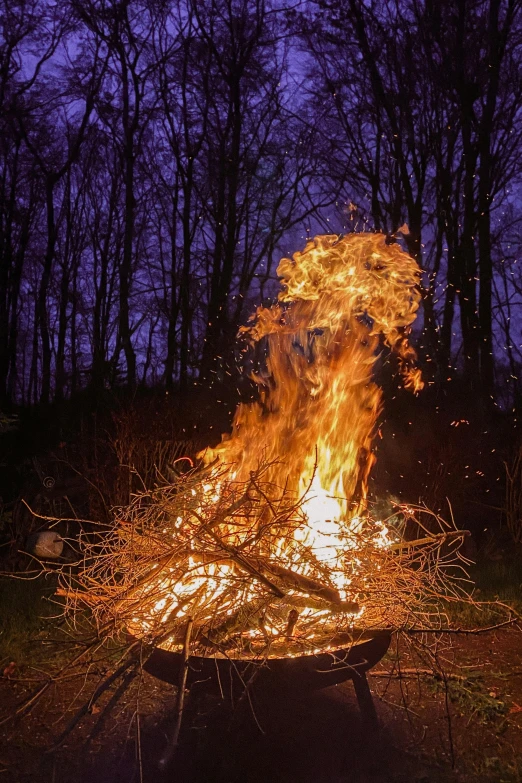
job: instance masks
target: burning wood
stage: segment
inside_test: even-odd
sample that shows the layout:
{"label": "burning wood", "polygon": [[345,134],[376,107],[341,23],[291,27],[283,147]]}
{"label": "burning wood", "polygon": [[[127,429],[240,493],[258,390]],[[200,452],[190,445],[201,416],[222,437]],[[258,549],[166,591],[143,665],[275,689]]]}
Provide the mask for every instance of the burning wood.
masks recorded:
{"label": "burning wood", "polygon": [[[259,386],[259,402],[237,408],[232,436],[224,436],[220,446],[201,455],[205,466],[182,477],[173,485],[142,492],[118,517],[111,529],[98,540],[83,540],[84,566],[75,585],[66,579],[62,591],[71,606],[88,605],[99,627],[126,630],[172,649],[182,649],[190,616],[192,654],[260,657],[289,656],[325,649],[352,629],[394,628],[428,622],[442,594],[458,596],[460,582],[447,571],[459,559],[455,541],[463,535],[436,519],[423,539],[404,541],[401,528],[373,518],[367,502],[367,479],[373,463],[372,440],[381,403],[381,392],[371,377],[380,338],[398,355],[405,386],[415,392],[423,386],[406,334],[417,312],[420,296],[417,285],[420,270],[413,259],[378,233],[343,237],[319,236],[291,260],[283,258],[277,270],[284,286],[276,306],[259,309],[242,335],[263,349],[266,359],[255,376]],[[411,509],[398,509],[398,520],[411,516]]]}
{"label": "burning wood", "polygon": [[[367,513],[355,530],[340,521],[335,545],[342,563],[345,588],[337,587],[339,567],[331,558],[325,565],[311,545],[294,535],[307,521],[305,503],[283,490],[277,498],[273,487],[262,480],[272,466],[260,466],[255,477],[261,489],[272,494],[271,505],[276,511],[279,525],[256,531],[256,521],[266,504],[261,495],[223,517],[223,508],[233,509],[235,500],[244,495],[245,486],[224,476],[221,470],[201,483],[195,473],[184,477],[174,485],[141,493],[126,510],[127,525],[116,520],[112,529],[95,542],[82,541],[85,565],[74,586],[64,572],[62,592],[71,607],[88,606],[100,628],[113,633],[124,629],[170,649],[181,649],[188,617],[193,617],[192,654],[275,656],[294,655],[325,648],[352,629],[393,628],[429,623],[428,614],[437,612],[437,602],[442,594],[458,595],[460,582],[452,580],[447,568],[459,558],[451,544],[461,532],[449,529],[415,541],[400,541],[400,529],[390,529]],[[398,509],[398,515],[412,512]],[[447,541],[448,552],[441,550]]]}
{"label": "burning wood", "polygon": [[299,614],[296,609],[292,609],[289,613],[285,635],[286,638],[292,637],[296,625],[299,618]]}

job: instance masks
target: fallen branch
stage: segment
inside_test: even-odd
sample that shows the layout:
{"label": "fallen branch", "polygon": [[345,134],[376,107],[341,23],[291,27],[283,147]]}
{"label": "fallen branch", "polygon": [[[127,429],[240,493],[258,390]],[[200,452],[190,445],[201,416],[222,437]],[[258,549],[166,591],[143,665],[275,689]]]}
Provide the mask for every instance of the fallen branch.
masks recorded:
{"label": "fallen branch", "polygon": [[462,682],[472,679],[483,677],[483,673],[469,674],[467,676],[449,673],[445,673],[444,676],[438,672],[428,669],[409,668],[403,669],[395,671],[377,670],[371,670],[369,674],[373,677],[396,679],[416,679],[421,676],[430,677],[440,681],[451,680]]}
{"label": "fallen branch", "polygon": [[139,662],[135,658],[126,661],[120,666],[110,675],[102,680],[88,701],[84,703],[71,719],[52,747],[45,752],[51,753],[60,747],[81,719],[87,714],[91,712],[94,706],[99,699],[116,680],[127,672],[130,667],[137,667]]}
{"label": "fallen branch", "polygon": [[175,722],[172,734],[167,747],[159,762],[159,767],[164,770],[174,757],[177,748],[183,713],[185,697],[185,692],[188,673],[190,652],[190,643],[193,623],[193,619],[189,618],[187,622],[183,647],[183,657],[178,686],[178,691],[176,699],[176,704],[174,713],[175,717]]}
{"label": "fallen branch", "polygon": [[504,621],[497,624],[481,628],[466,629],[464,628],[411,628],[401,629],[401,632],[408,635],[425,634],[429,633],[434,634],[470,635],[477,635],[494,631],[514,624],[521,621],[520,615]]}
{"label": "fallen branch", "polygon": [[412,549],[416,549],[423,546],[436,543],[441,544],[446,541],[458,538],[464,538],[470,535],[470,531],[466,530],[455,530],[429,536],[422,538],[409,541],[405,540],[399,542],[393,543],[388,547],[389,551],[398,551]]}

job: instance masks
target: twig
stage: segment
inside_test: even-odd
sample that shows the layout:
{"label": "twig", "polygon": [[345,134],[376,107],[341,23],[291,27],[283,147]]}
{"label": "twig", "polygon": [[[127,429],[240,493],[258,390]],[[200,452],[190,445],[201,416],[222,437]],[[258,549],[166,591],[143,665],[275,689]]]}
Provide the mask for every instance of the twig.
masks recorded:
{"label": "twig", "polygon": [[[421,676],[431,677],[440,681],[444,679],[440,673],[434,670],[429,669],[409,668],[401,669],[395,673],[391,671],[381,670],[377,671],[373,670],[369,673],[371,677],[398,679],[416,679]],[[471,679],[483,677],[483,673],[471,673],[466,676],[456,674],[448,673],[444,676],[449,680],[464,682]]]}
{"label": "twig", "polygon": [[49,753],[53,752],[62,745],[64,741],[83,717],[90,712],[98,700],[109,687],[132,666],[137,667],[138,664],[135,658],[126,661],[111,674],[100,683],[88,701],[76,712],[52,747],[45,752]]}
{"label": "twig", "polygon": [[500,623],[482,628],[464,629],[466,628],[411,628],[401,629],[401,632],[408,635],[423,634],[429,633],[434,634],[470,635],[476,635],[490,632],[520,622],[521,618],[517,615],[516,617],[507,620]]}
{"label": "twig", "polygon": [[[31,710],[50,687],[54,684],[59,681],[64,672],[71,667],[80,663],[89,652],[93,653],[103,645],[103,640],[97,639],[92,643],[86,649],[60,670],[57,675],[49,677],[47,681],[33,692],[19,705],[14,714],[16,716],[21,716],[27,714]],[[12,719],[13,715],[9,715],[0,722],[0,726]]]}
{"label": "twig", "polygon": [[[273,464],[263,465],[245,481],[237,481],[231,468],[194,473],[167,486],[160,486],[134,495],[128,507],[120,509],[105,534],[79,541],[84,567],[74,576],[62,568],[60,591],[65,597],[65,612],[74,620],[82,608],[87,608],[96,626],[98,638],[105,641],[126,631],[150,643],[181,650],[187,616],[194,618],[193,645],[218,646],[240,657],[265,655],[268,632],[271,657],[298,654],[305,650],[337,643],[339,629],[345,627],[353,638],[352,622],[358,614],[362,628],[408,629],[404,633],[445,633],[448,623],[440,608],[442,599],[459,600],[465,595],[461,577],[448,569],[459,561],[455,545],[445,549],[442,542],[463,537],[466,531],[458,531],[431,513],[441,532],[435,534],[419,520],[422,538],[397,544],[389,542],[384,525],[366,513],[357,525],[339,522],[339,535],[332,538],[333,561],[320,555],[312,540],[295,534],[307,521],[302,497],[274,482]],[[291,608],[300,612],[299,634],[285,633]],[[408,507],[405,511],[413,520],[415,511]],[[260,626],[258,606],[265,620]]]}
{"label": "twig", "polygon": [[172,734],[167,747],[159,762],[159,767],[164,770],[173,759],[177,748],[179,735],[181,727],[185,697],[185,691],[189,667],[190,643],[193,623],[193,619],[189,618],[187,622],[183,647],[182,659],[175,710],[175,722]]}
{"label": "twig", "polygon": [[139,673],[139,666],[134,666],[126,672],[117,688],[104,708],[88,740],[87,744],[90,745],[93,741],[102,731],[105,726],[106,721],[112,711],[119,701],[122,696],[128,689],[133,680]]}
{"label": "twig", "polygon": [[289,613],[287,622],[287,626],[285,632],[285,636],[288,638],[292,637],[294,632],[295,627],[299,618],[299,614],[296,609],[292,609]]}
{"label": "twig", "polygon": [[447,540],[455,538],[463,538],[470,535],[470,531],[466,530],[454,530],[417,539],[409,541],[406,540],[391,544],[388,548],[391,551],[397,551],[417,548],[428,544],[439,543],[443,543]]}
{"label": "twig", "polygon": [[228,545],[208,526],[197,512],[191,512],[202,524],[202,530],[210,535],[218,545],[226,551],[236,564],[252,576],[259,581],[278,597],[283,598],[286,594],[268,579],[234,547]]}
{"label": "twig", "polygon": [[450,701],[449,684],[448,686],[449,679],[444,669],[441,669],[441,676],[444,686],[444,698],[446,718],[448,730],[448,738],[450,751],[451,765],[453,769],[455,765],[455,753],[453,736],[452,719]]}
{"label": "twig", "polygon": [[420,718],[420,715],[411,709],[409,705],[396,703],[389,700],[384,697],[377,694],[377,698],[382,702],[394,708],[398,708],[404,710],[408,715],[408,719],[410,714],[414,715],[416,718]]}

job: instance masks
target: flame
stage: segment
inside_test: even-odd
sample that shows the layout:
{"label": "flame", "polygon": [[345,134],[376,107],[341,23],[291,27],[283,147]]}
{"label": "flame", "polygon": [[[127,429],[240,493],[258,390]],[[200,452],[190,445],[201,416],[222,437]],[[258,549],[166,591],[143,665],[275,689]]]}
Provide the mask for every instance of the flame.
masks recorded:
{"label": "flame", "polygon": [[[205,462],[229,467],[231,479],[246,483],[262,462],[266,465],[265,486],[285,487],[301,499],[302,523],[295,528],[293,543],[284,538],[277,540],[270,555],[307,577],[311,562],[299,557],[303,546],[313,553],[312,562],[326,565],[330,582],[344,602],[358,597],[352,585],[364,553],[359,551],[358,536],[362,525],[370,524],[365,513],[369,474],[375,459],[371,448],[383,394],[371,376],[383,342],[397,355],[405,387],[416,393],[424,386],[407,336],[420,304],[419,267],[398,245],[388,243],[385,235],[364,233],[345,236],[322,235],[307,244],[304,250],[281,260],[277,270],[283,287],[274,306],[258,308],[241,334],[259,358],[262,369],[253,375],[259,389],[259,402],[238,405],[231,435],[224,435],[220,444],[202,455]],[[191,559],[182,580],[172,585],[172,602],[167,606],[159,600],[151,614],[166,619],[173,603],[179,603],[178,617],[183,617],[183,599],[205,600],[222,596],[234,581],[234,569],[226,564],[209,564]],[[392,538],[386,525],[373,522],[371,543],[375,548],[388,547]],[[219,502],[219,487],[212,481],[202,485],[205,502]],[[227,530],[228,540],[240,544],[233,529]],[[264,632],[276,635],[281,632],[267,624]],[[229,614],[237,607],[224,605],[220,608]],[[255,592],[241,597],[245,602],[253,598]],[[329,612],[315,608],[316,615]],[[251,637],[262,633],[250,630]]]}
{"label": "flame", "polygon": [[225,464],[234,464],[238,480],[246,480],[261,458],[274,465],[270,478],[277,485],[284,473],[292,490],[304,497],[319,543],[326,522],[359,516],[365,505],[368,479],[373,463],[372,442],[381,405],[381,389],[371,380],[381,338],[398,356],[405,387],[417,393],[423,386],[419,368],[415,367],[416,355],[406,336],[420,306],[419,267],[397,244],[389,244],[383,234],[364,233],[344,236],[320,235],[308,243],[303,251],[282,259],[276,271],[284,287],[273,307],[259,307],[241,334],[253,346],[265,353],[266,370],[253,376],[259,387],[259,403],[238,406],[231,436],[224,435],[220,446],[204,455],[207,462],[217,458]]}

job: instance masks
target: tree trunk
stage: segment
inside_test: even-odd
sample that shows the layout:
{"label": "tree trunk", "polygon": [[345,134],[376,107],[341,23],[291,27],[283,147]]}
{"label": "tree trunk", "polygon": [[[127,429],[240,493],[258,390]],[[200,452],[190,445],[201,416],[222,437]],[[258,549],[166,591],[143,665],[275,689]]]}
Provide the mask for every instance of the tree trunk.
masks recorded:
{"label": "tree trunk", "polygon": [[119,273],[119,340],[125,355],[127,367],[127,381],[129,388],[133,389],[136,384],[136,357],[132,343],[129,310],[130,285],[131,281],[134,226],[134,152],[132,139],[127,139],[125,151],[125,198],[124,231],[123,250]]}
{"label": "tree trunk", "polygon": [[71,178],[69,169],[66,176],[64,197],[66,216],[65,223],[66,237],[61,267],[62,271],[60,289],[57,346],[55,380],[55,399],[59,401],[63,400],[65,392],[65,361],[67,326],[67,311],[69,296],[70,275],[71,235],[72,228],[71,221]]}
{"label": "tree trunk", "polygon": [[234,78],[231,83],[227,122],[230,136],[229,144],[224,144],[220,165],[219,201],[216,216],[216,234],[208,314],[208,323],[203,362],[203,377],[209,379],[218,363],[226,363],[226,355],[229,348],[230,332],[235,331],[234,326],[228,323],[228,298],[233,277],[237,237],[237,205],[241,135],[242,129],[240,79]]}
{"label": "tree trunk", "polygon": [[[475,116],[473,106],[475,97],[473,85],[467,74],[465,58],[463,54],[457,58],[457,88],[460,100],[461,134],[464,165],[463,222],[458,257],[459,262],[458,275],[458,290],[463,342],[465,383],[470,390],[477,390],[479,386],[479,350],[476,287],[477,266],[475,248],[476,210],[474,187],[477,163],[477,151],[471,135]],[[469,10],[467,0],[459,0],[459,8],[457,24],[457,48],[461,46],[461,51],[465,52],[466,32],[466,22]]]}
{"label": "tree trunk", "polygon": [[179,309],[177,289],[178,285],[177,274],[177,229],[179,189],[179,173],[177,170],[175,179],[174,192],[172,198],[172,227],[170,232],[171,252],[170,283],[170,293],[169,314],[167,338],[167,353],[165,363],[165,381],[167,390],[172,390],[174,385],[174,374],[177,351],[177,336],[176,332]]}
{"label": "tree trunk", "polygon": [[489,80],[479,136],[479,153],[480,157],[478,199],[479,269],[480,286],[479,291],[480,361],[480,376],[482,392],[486,400],[494,398],[494,368],[492,318],[492,292],[493,270],[491,247],[491,192],[493,184],[492,179],[491,140],[499,86],[500,66],[505,42],[500,41],[499,24],[500,0],[490,0],[488,25],[489,31],[488,41],[490,49],[489,56]]}
{"label": "tree trunk", "polygon": [[185,178],[183,193],[184,200],[182,221],[183,239],[183,260],[180,289],[181,326],[180,341],[180,370],[179,377],[181,394],[187,393],[188,385],[188,372],[189,340],[191,325],[190,288],[191,252],[192,239],[191,234],[191,221],[193,178],[193,157],[189,156]]}
{"label": "tree trunk", "polygon": [[55,181],[52,176],[47,176],[45,186],[47,229],[47,241],[42,274],[39,286],[36,315],[40,336],[42,354],[41,359],[41,383],[40,402],[45,405],[50,402],[51,378],[51,362],[52,358],[51,341],[48,322],[47,299],[49,285],[55,256],[56,238],[55,212],[54,201],[54,189]]}
{"label": "tree trunk", "polygon": [[[117,199],[117,183],[116,176],[114,173],[111,178],[111,186],[108,204],[107,226],[105,236],[99,248],[97,248],[97,237],[92,236],[94,262],[95,266],[95,296],[93,312],[93,350],[91,376],[91,386],[96,396],[103,390],[106,377],[107,362],[106,349],[106,339],[108,312],[109,308],[107,303],[108,287],[108,274],[110,251],[110,242],[114,228]],[[94,230],[101,222],[101,216],[96,216]]]}

